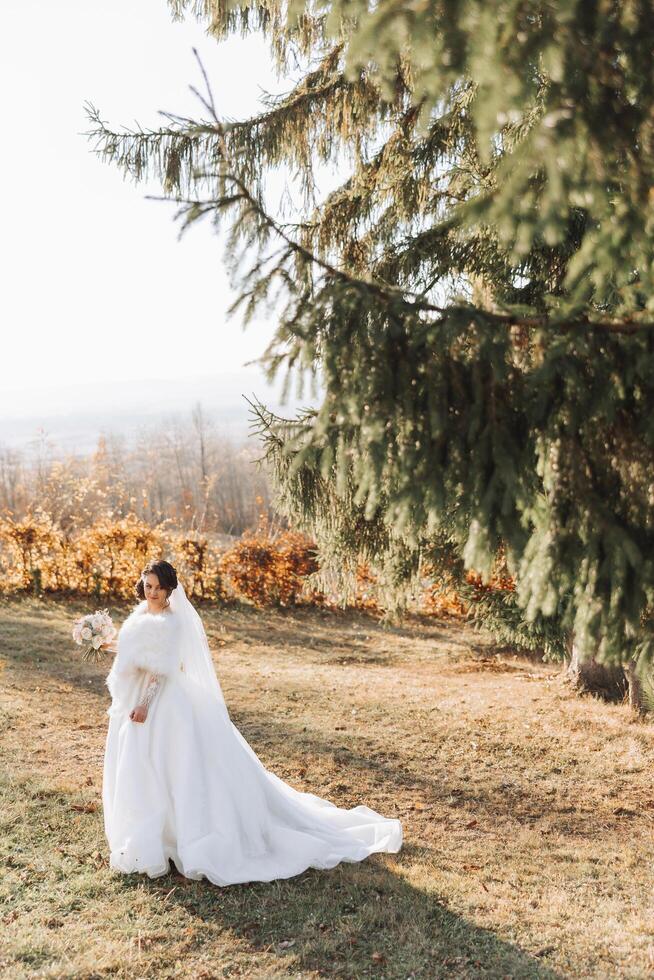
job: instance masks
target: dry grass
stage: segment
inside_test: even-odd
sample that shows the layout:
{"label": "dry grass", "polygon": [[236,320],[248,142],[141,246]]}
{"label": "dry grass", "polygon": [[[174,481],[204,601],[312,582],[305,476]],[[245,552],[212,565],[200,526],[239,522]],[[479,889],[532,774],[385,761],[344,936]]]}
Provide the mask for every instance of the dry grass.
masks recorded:
{"label": "dry grass", "polygon": [[561,685],[556,668],[497,654],[492,645],[453,622],[414,623],[404,628],[385,628],[363,615],[310,611],[271,613],[240,609],[205,613],[227,700],[234,720],[267,765],[288,781],[348,807],[362,801],[404,822],[406,843],[403,852],[275,883],[218,888],[206,882],[190,882],[173,872],[160,879],[115,875],[108,868],[100,798],[107,701],[103,668],[81,664],[69,639],[71,619],[85,610],[78,604],[15,599],[0,604],[2,705],[1,975],[8,977],[353,977],[403,978],[412,977],[644,977],[654,975],[653,789],[654,727],[632,720],[626,707],[576,698]]}

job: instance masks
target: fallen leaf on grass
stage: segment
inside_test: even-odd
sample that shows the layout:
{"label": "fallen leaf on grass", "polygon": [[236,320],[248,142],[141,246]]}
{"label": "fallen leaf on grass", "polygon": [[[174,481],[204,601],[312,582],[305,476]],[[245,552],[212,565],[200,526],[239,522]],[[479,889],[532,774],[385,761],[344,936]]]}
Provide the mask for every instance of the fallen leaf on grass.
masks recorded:
{"label": "fallen leaf on grass", "polygon": [[476,819],[474,819],[465,824],[465,829],[470,829],[476,826],[478,822]]}
{"label": "fallen leaf on grass", "polygon": [[385,957],[383,953],[375,951],[371,955],[371,959],[376,963],[381,963],[385,962]]}
{"label": "fallen leaf on grass", "polygon": [[70,807],[72,809],[79,812],[90,813],[97,811],[98,807],[98,801],[91,801],[85,804],[71,804]]}
{"label": "fallen leaf on grass", "polygon": [[100,852],[96,851],[85,857],[77,857],[79,863],[92,865],[97,868],[98,868],[104,865],[108,865],[107,859],[102,856]]}
{"label": "fallen leaf on grass", "polygon": [[279,943],[279,947],[282,949],[287,949],[293,947],[297,941],[294,939],[290,940],[285,940]]}

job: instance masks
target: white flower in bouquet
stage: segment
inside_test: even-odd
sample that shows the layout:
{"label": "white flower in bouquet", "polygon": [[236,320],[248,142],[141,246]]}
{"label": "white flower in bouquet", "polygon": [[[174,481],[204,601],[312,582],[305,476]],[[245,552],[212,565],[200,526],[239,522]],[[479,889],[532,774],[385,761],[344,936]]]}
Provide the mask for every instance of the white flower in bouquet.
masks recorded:
{"label": "white flower in bouquet", "polygon": [[91,659],[98,660],[104,655],[103,646],[111,642],[117,634],[109,613],[106,609],[82,616],[74,622],[72,631],[73,639],[76,644],[85,648],[83,652],[83,659],[87,660]]}

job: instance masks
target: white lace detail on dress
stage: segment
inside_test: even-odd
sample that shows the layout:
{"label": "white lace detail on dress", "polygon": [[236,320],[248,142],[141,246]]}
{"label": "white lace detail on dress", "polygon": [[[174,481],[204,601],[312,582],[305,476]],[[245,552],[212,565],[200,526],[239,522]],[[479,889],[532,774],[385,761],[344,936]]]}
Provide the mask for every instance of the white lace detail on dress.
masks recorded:
{"label": "white lace detail on dress", "polygon": [[144,695],[142,699],[141,704],[146,707],[149,707],[156,695],[161,685],[162,675],[151,674]]}

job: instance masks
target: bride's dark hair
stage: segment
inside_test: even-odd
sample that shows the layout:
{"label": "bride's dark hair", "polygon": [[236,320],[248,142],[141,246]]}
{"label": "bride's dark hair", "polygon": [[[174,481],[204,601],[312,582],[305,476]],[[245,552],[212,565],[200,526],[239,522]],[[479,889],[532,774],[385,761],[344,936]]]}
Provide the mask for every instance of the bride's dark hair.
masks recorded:
{"label": "bride's dark hair", "polygon": [[139,599],[145,599],[144,581],[147,574],[155,574],[159,581],[161,587],[166,590],[168,598],[178,584],[177,576],[175,568],[168,562],[163,560],[149,562],[142,571],[136,586],[136,594]]}

